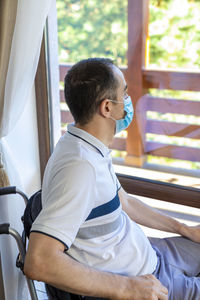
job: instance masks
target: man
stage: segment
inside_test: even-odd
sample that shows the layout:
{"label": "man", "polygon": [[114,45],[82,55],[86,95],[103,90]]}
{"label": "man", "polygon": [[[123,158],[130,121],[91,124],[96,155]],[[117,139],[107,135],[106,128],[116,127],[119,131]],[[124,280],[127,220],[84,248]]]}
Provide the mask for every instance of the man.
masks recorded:
{"label": "man", "polygon": [[[157,299],[164,300],[168,299],[193,300],[200,299],[200,280],[197,276],[200,271],[200,227],[189,227],[151,208],[135,198],[127,194],[120,185],[113,170],[108,148],[115,134],[129,125],[133,116],[133,110],[131,100],[127,93],[127,87],[123,74],[110,60],[97,58],[82,61],[73,66],[65,78],[65,97],[75,121],[75,125],[69,125],[66,133],[59,141],[46,167],[42,190],[42,197],[43,209],[33,224],[25,264],[25,272],[30,278],[48,283],[63,290],[84,295],[101,297],[109,299],[129,299],[146,300]],[[180,234],[187,238],[155,239],[148,240],[137,223],[152,228]]]}

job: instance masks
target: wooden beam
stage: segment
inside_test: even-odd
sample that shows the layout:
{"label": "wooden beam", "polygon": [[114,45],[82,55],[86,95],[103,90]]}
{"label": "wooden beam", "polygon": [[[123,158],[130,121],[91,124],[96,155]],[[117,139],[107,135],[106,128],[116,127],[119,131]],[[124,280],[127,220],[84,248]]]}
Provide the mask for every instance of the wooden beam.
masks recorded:
{"label": "wooden beam", "polygon": [[199,162],[200,158],[200,148],[198,148],[183,146],[169,145],[157,142],[147,141],[149,142],[146,142],[145,152],[148,154],[150,154],[156,156],[166,157],[176,159],[186,160],[195,162]]}
{"label": "wooden beam", "polygon": [[[134,107],[136,107],[139,100],[143,95],[144,92],[143,87],[142,68],[145,67],[145,52],[146,40],[148,33],[148,0],[129,0],[128,3],[128,50],[127,54],[128,60],[128,68],[125,74],[125,76],[128,86],[128,92],[132,99]],[[134,120],[128,129],[127,146],[128,157],[135,157],[134,161],[144,161],[139,159],[144,155],[143,145],[137,120],[137,112],[134,117]]]}
{"label": "wooden beam", "polygon": [[66,111],[62,110],[61,113],[61,122],[64,123],[70,123],[74,122],[73,116],[72,115],[70,111]]}
{"label": "wooden beam", "polygon": [[143,80],[143,84],[144,88],[149,89],[149,88],[164,89],[175,90],[196,91],[200,91],[200,73],[190,72],[178,72],[174,71],[154,70],[148,70],[143,68],[142,72]]}
{"label": "wooden beam", "polygon": [[60,102],[66,103],[65,102],[64,90],[60,90]]}
{"label": "wooden beam", "polygon": [[44,172],[45,167],[51,153],[50,148],[50,138],[49,115],[48,98],[47,81],[46,64],[45,47],[45,43],[44,36],[41,47],[40,57],[37,70],[35,80],[36,103],[37,114],[38,134],[39,146],[40,166],[41,180],[42,180]]}
{"label": "wooden beam", "polygon": [[185,187],[180,185],[173,184],[156,181],[155,180],[143,179],[138,177],[125,175],[121,174],[116,174],[121,184],[126,191],[131,194],[150,198],[179,204],[184,205],[200,208],[200,190],[198,189]]}
{"label": "wooden beam", "polygon": [[46,25],[44,31],[39,60],[38,66],[35,79],[36,105],[37,115],[38,133],[39,149],[40,161],[41,181],[43,178],[43,176],[46,165],[55,145],[60,137],[61,126],[60,121],[60,112],[59,89],[59,76],[58,57],[57,53],[58,49],[57,40],[57,25],[56,6],[56,2],[53,1],[47,18]]}
{"label": "wooden beam", "polygon": [[65,75],[67,74],[68,70],[70,70],[70,68],[71,68],[73,64],[61,64],[59,65],[59,69],[60,81],[63,82],[64,82]]}
{"label": "wooden beam", "polygon": [[185,124],[173,122],[156,120],[147,120],[146,123],[146,128],[145,132],[148,133],[158,134],[168,136],[185,137],[195,139],[200,139],[200,125],[195,125]]}
{"label": "wooden beam", "polygon": [[142,113],[148,111],[155,111],[161,113],[173,113],[178,114],[191,115],[200,116],[200,101],[184,100],[180,100],[172,98],[164,98],[151,96],[147,94],[141,98],[137,108],[138,113]]}

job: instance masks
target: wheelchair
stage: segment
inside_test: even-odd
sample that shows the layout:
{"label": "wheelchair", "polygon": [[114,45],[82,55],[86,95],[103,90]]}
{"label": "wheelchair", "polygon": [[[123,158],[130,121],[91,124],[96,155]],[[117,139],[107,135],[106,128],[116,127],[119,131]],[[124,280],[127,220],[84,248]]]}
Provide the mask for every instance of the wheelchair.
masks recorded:
{"label": "wheelchair", "polygon": [[[9,223],[0,224],[0,234],[8,234],[12,236],[16,241],[19,251],[16,261],[16,266],[23,272],[24,263],[26,252],[26,248],[28,237],[29,239],[32,224],[40,212],[42,208],[41,194],[41,190],[33,194],[30,199],[21,191],[14,186],[0,188],[0,196],[11,194],[19,194],[24,200],[25,204],[25,208],[24,213],[21,219],[23,223],[24,229],[21,236],[14,228],[11,228]],[[74,294],[60,290],[52,286],[45,284],[47,295],[49,300],[103,300],[103,298],[84,296]],[[30,295],[32,300],[39,300],[34,283],[34,281],[30,279],[26,276],[26,279]]]}

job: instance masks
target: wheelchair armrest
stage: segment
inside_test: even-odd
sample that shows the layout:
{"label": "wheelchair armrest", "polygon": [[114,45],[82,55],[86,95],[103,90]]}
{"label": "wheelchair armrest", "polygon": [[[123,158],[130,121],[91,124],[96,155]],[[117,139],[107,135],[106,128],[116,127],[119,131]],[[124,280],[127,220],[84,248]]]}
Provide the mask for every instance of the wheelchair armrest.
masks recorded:
{"label": "wheelchair armrest", "polygon": [[0,224],[0,234],[9,234],[9,232],[10,224],[8,223],[2,223],[4,224]]}
{"label": "wheelchair armrest", "polygon": [[17,192],[16,186],[7,186],[9,187],[4,187],[0,188],[0,196],[3,195],[12,194],[16,194]]}

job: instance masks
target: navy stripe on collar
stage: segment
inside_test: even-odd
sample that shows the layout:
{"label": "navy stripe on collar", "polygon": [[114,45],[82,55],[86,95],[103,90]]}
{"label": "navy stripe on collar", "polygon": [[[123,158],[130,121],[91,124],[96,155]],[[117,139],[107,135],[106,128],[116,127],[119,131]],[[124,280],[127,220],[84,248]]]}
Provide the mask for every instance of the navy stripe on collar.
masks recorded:
{"label": "navy stripe on collar", "polygon": [[68,133],[84,141],[92,146],[104,157],[103,153],[95,146],[94,145],[83,138],[68,131],[67,130]]}

